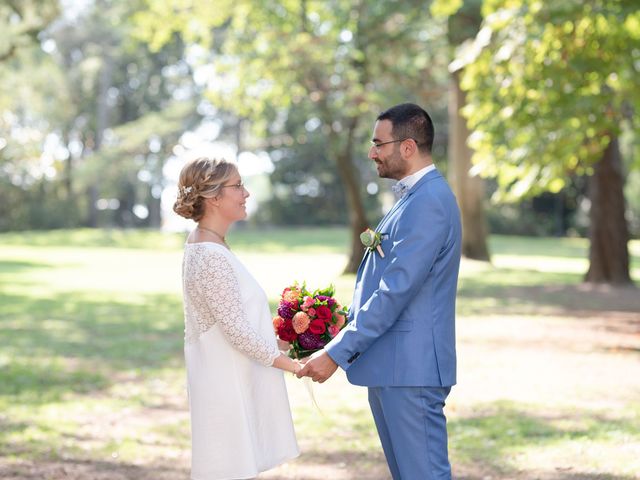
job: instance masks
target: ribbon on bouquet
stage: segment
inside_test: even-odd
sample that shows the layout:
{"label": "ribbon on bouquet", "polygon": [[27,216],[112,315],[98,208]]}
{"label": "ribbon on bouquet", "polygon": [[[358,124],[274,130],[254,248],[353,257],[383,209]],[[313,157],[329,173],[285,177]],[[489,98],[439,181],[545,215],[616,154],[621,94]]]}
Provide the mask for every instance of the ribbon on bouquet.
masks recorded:
{"label": "ribbon on bouquet", "polygon": [[311,398],[313,404],[322,416],[323,415],[324,415],[318,404],[314,394],[313,385],[312,379],[309,377],[303,377],[303,381],[305,385],[306,389],[308,393]]}

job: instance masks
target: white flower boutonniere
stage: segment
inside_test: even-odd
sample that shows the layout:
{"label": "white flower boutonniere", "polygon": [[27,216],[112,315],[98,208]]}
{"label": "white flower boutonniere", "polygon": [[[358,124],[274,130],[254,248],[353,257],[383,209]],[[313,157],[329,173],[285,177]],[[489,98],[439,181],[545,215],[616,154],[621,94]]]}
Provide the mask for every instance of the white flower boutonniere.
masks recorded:
{"label": "white flower boutonniere", "polygon": [[360,234],[360,239],[365,248],[371,251],[377,250],[381,257],[382,258],[386,257],[380,245],[382,240],[382,233],[374,231],[368,228]]}

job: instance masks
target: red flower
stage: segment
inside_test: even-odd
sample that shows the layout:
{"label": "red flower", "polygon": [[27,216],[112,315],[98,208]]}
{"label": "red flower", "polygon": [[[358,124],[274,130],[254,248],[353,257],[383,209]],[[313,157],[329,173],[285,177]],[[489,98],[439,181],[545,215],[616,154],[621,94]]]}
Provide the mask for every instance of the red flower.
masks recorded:
{"label": "red flower", "polygon": [[325,321],[319,318],[310,322],[308,330],[312,333],[318,335],[323,334],[326,330],[326,326]]}
{"label": "red flower", "polygon": [[317,318],[325,322],[327,322],[331,321],[332,315],[331,309],[328,306],[322,305],[318,307],[317,306],[316,313]]}
{"label": "red flower", "polygon": [[284,341],[288,342],[292,342],[297,338],[297,334],[293,327],[292,321],[288,319],[285,319],[282,325],[278,328],[277,333],[279,338]]}

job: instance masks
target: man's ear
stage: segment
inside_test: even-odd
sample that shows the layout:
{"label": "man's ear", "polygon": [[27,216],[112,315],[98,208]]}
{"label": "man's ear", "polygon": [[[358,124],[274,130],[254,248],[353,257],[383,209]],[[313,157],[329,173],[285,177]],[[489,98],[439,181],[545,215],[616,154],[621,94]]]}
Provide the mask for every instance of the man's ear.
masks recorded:
{"label": "man's ear", "polygon": [[401,152],[404,158],[410,158],[417,150],[417,145],[415,141],[411,140],[412,141],[408,141],[402,142],[401,147]]}

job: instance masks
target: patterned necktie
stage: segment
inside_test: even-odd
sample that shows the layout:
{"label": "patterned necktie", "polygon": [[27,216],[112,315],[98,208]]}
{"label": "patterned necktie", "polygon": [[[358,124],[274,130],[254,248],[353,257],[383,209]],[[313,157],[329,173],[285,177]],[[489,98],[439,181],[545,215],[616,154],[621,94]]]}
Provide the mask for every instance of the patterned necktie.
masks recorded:
{"label": "patterned necktie", "polygon": [[401,181],[399,181],[391,187],[395,195],[400,199],[404,197],[408,191],[409,189],[408,185]]}

